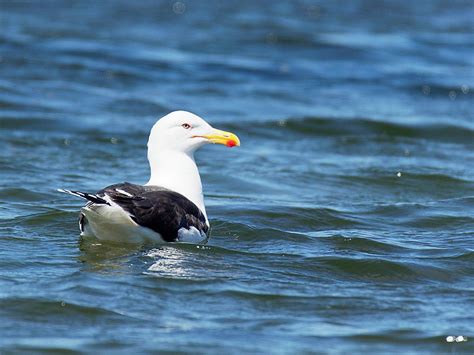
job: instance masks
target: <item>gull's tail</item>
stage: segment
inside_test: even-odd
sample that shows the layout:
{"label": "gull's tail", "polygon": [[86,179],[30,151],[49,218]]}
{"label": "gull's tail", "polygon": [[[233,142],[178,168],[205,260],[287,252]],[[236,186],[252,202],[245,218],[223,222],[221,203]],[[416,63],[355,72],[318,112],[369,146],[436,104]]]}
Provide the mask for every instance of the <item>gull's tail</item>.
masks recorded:
{"label": "gull's tail", "polygon": [[105,204],[109,205],[111,204],[101,197],[94,194],[87,193],[78,191],[73,191],[65,189],[57,189],[58,192],[66,193],[75,196],[82,198],[94,203],[99,204]]}

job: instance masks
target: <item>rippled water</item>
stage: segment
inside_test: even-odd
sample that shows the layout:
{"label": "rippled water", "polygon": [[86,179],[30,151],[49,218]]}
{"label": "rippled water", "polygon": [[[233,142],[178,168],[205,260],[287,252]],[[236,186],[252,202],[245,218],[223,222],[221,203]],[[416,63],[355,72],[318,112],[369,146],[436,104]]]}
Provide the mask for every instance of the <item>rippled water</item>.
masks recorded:
{"label": "rippled water", "polygon": [[[122,351],[128,353],[158,351],[257,353],[331,352],[336,353],[473,353],[474,244],[474,99],[474,8],[470,1],[257,2],[244,0],[219,2],[128,1],[0,1],[0,170],[0,351]],[[93,191],[121,180],[142,183],[148,180],[145,146],[149,129],[157,118],[177,108],[197,113],[219,128],[235,131],[242,140],[241,148],[206,147],[197,156],[205,188],[206,202],[213,230],[207,246],[174,245],[152,248],[104,244],[94,240],[78,240],[77,214],[82,202],[55,192],[56,187]],[[446,336],[466,336],[468,341],[448,343]]]}

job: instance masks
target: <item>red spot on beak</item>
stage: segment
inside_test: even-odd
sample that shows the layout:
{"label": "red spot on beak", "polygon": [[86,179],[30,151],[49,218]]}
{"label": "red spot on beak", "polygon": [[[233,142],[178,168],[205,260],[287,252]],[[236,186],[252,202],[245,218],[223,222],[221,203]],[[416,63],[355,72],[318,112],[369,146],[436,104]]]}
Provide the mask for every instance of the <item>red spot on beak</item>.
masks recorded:
{"label": "red spot on beak", "polygon": [[236,145],[235,141],[231,140],[229,140],[226,142],[226,146],[228,147],[232,147],[236,146]]}

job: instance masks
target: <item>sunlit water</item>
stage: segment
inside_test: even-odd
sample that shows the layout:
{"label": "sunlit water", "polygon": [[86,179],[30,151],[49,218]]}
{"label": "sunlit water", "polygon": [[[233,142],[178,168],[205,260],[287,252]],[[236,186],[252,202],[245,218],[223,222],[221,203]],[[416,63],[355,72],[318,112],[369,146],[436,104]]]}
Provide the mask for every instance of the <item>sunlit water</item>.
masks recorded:
{"label": "sunlit water", "polygon": [[[471,1],[443,1],[261,2],[240,0],[219,2],[127,1],[74,1],[0,1],[0,351],[122,351],[128,353],[159,351],[222,353],[369,352],[474,353],[474,258],[474,140],[473,7]],[[93,191],[119,181],[143,183],[149,178],[145,147],[149,129],[157,118],[175,109],[186,109],[201,115],[217,127],[238,133],[242,148],[206,147],[198,155],[213,235],[206,246],[174,245],[151,247],[112,245],[78,238],[77,215],[82,202],[54,191],[57,187]],[[450,336],[468,336],[468,341],[445,341]]]}

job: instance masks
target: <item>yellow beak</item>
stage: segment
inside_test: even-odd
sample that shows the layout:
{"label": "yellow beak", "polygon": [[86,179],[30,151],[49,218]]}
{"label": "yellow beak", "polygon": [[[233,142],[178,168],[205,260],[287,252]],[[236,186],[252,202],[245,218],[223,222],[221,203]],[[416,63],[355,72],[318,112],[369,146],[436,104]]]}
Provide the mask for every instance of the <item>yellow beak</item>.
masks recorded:
{"label": "yellow beak", "polygon": [[240,141],[238,137],[234,134],[233,133],[220,130],[216,129],[213,129],[212,133],[208,135],[205,135],[199,136],[207,139],[212,143],[217,144],[221,144],[225,145],[229,147],[240,146]]}

